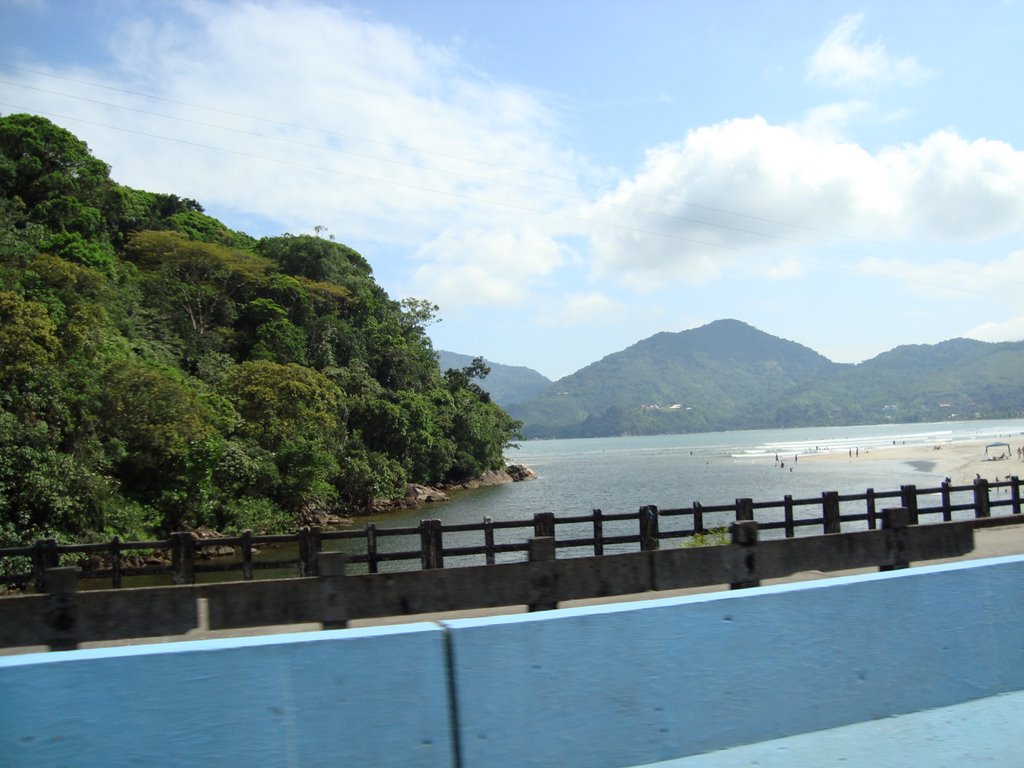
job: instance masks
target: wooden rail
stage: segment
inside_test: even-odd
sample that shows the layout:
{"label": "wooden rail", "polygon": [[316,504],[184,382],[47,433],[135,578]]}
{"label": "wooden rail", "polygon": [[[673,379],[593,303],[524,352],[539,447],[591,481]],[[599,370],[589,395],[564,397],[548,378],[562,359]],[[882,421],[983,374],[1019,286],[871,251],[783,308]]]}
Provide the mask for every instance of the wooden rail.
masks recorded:
{"label": "wooden rail", "polygon": [[[678,542],[734,522],[757,521],[763,538],[808,536],[816,531],[827,534],[879,528],[881,505],[896,505],[908,509],[911,524],[970,518],[976,526],[1021,523],[1021,481],[1015,475],[1002,483],[979,479],[970,485],[927,488],[905,485],[896,491],[843,495],[829,490],[819,497],[763,502],[741,497],[732,504],[705,506],[698,502],[684,508],[662,509],[649,505],[628,513],[606,513],[596,508],[588,515],[558,516],[547,511],[527,520],[496,521],[486,517],[481,523],[442,524],[439,520],[422,520],[418,526],[387,528],[371,523],[360,529],[326,531],[310,526],[293,534],[257,536],[248,531],[239,536],[200,539],[187,532],[174,533],[166,540],[63,544],[49,538],[26,547],[0,549],[0,584],[46,591],[46,570],[63,565],[78,565],[82,579],[108,581],[113,588],[123,587],[127,577],[160,577],[172,584],[188,584],[232,577],[253,580],[259,571],[286,570],[299,577],[317,575],[318,556],[349,541],[362,541],[361,552],[348,552],[348,563],[375,574],[385,569],[441,569],[458,557],[461,564],[493,564],[528,558],[528,537],[551,537],[557,550],[576,556],[626,550],[655,551],[665,542]],[[259,548],[292,553],[277,559],[257,559],[254,554]],[[207,554],[231,548],[232,557],[214,558]],[[405,549],[388,548],[388,542],[412,546]],[[88,556],[94,556],[99,564],[88,565]],[[139,565],[139,554],[151,559]]]}
{"label": "wooden rail", "polygon": [[564,601],[722,584],[741,589],[806,570],[833,571],[860,567],[905,568],[912,562],[962,556],[974,548],[972,520],[917,526],[910,524],[910,509],[884,509],[879,530],[760,541],[758,522],[742,521],[731,525],[731,544],[562,559],[555,558],[556,542],[552,536],[536,536],[528,541],[528,561],[448,569],[347,575],[344,553],[319,553],[317,577],[76,592],[77,568],[51,568],[45,575],[49,593],[0,599],[0,647],[46,645],[55,650],[73,648],[84,642],[181,635],[199,627],[199,598],[206,601],[209,630],[229,629],[314,622],[329,628],[343,627],[353,619],[523,605],[533,610],[549,610]]}

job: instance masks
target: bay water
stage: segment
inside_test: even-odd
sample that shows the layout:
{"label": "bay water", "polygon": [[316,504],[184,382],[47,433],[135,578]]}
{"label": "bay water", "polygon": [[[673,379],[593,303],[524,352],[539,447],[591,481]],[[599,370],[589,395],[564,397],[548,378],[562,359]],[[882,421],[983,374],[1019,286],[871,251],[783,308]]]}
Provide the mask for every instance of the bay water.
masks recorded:
{"label": "bay water", "polygon": [[[357,528],[372,522],[379,528],[416,526],[421,519],[436,518],[448,525],[483,521],[528,520],[537,512],[550,512],[558,516],[583,516],[598,508],[605,514],[635,512],[642,506],[655,505],[662,509],[686,508],[699,501],[704,507],[732,503],[740,497],[766,502],[781,501],[787,494],[796,499],[819,499],[824,491],[862,495],[869,487],[877,491],[898,491],[903,484],[937,488],[944,479],[933,460],[906,461],[875,456],[859,462],[860,455],[895,445],[935,447],[970,440],[1008,441],[1015,445],[1024,439],[1024,418],[1003,420],[761,430],[649,436],[528,441],[506,454],[510,463],[526,464],[539,475],[535,480],[456,492],[449,501],[354,521]],[[471,535],[445,534],[445,547],[482,544],[480,532]],[[415,550],[419,544],[410,537],[404,543],[381,538],[381,551]],[[530,533],[521,530],[499,533],[499,540],[524,540]],[[839,455],[834,461],[800,461],[801,457],[826,453]],[[558,538],[588,535],[589,526],[580,526],[579,534],[559,528]],[[354,541],[344,549],[358,550]],[[820,507],[808,515],[820,516]],[[635,520],[627,532],[635,533]]]}

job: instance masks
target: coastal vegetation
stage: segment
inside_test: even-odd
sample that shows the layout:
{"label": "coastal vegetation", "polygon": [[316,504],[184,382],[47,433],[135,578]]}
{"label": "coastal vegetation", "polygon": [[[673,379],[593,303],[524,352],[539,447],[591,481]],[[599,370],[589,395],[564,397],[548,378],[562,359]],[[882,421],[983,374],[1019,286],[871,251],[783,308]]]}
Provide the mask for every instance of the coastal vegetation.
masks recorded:
{"label": "coastal vegetation", "polygon": [[323,233],[254,238],[213,218],[195,200],[134,189],[112,181],[109,167],[74,135],[40,116],[0,116],[0,547],[56,535],[64,541],[116,535],[133,538],[182,528],[272,532],[326,515],[368,511],[376,499],[402,497],[407,483],[435,484],[461,481],[504,466],[504,453],[519,426],[477,383],[489,372],[481,359],[443,374],[425,329],[438,309],[422,299],[394,300],[376,283],[368,260]]}

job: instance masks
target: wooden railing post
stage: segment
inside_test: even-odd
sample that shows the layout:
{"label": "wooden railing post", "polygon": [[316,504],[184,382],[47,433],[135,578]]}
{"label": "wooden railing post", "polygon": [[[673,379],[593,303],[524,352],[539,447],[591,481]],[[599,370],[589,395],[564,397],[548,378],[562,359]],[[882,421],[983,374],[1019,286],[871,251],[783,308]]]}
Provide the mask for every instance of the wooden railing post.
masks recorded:
{"label": "wooden railing post", "polygon": [[300,577],[309,577],[317,575],[317,559],[322,547],[321,528],[317,526],[303,526],[299,532]]}
{"label": "wooden railing post", "polygon": [[51,538],[35,542],[32,556],[35,591],[39,593],[47,592],[46,579],[46,571],[59,567],[59,554],[56,540]]}
{"label": "wooden railing post", "polygon": [[795,531],[794,508],[792,495],[787,494],[784,498],[784,521],[785,527],[784,532],[785,538],[795,538]]}
{"label": "wooden railing post", "polygon": [[554,513],[548,512],[542,512],[534,514],[534,537],[555,537],[555,518]]}
{"label": "wooden railing post", "polygon": [[1016,476],[1011,476],[1010,480],[1011,484],[1011,513],[1018,516],[1022,511],[1021,506],[1020,479]]}
{"label": "wooden railing post", "polygon": [[974,502],[975,518],[987,518],[991,516],[988,481],[983,478],[976,478],[973,484]]}
{"label": "wooden railing post", "polygon": [[916,485],[911,484],[901,486],[901,505],[909,512],[909,525],[915,525],[919,524],[918,511],[918,501]]}
{"label": "wooden railing post", "polygon": [[736,522],[750,521],[754,521],[753,500],[750,498],[741,498],[736,500],[736,511],[735,518]]}
{"label": "wooden railing post", "polygon": [[603,514],[601,509],[597,508],[592,510],[593,524],[594,556],[604,555],[603,544]]}
{"label": "wooden railing post", "polygon": [[693,528],[694,534],[698,534],[704,532],[703,510],[700,502],[694,501],[692,505],[693,513]]}
{"label": "wooden railing post", "polygon": [[52,651],[74,650],[78,644],[77,636],[78,628],[78,607],[76,594],[78,567],[57,567],[47,569],[45,576],[49,598],[47,610],[47,625],[49,630],[47,643]]}
{"label": "wooden railing post", "polygon": [[731,590],[760,586],[760,580],[753,577],[756,571],[756,548],[759,533],[758,524],[753,521],[742,521],[733,524],[730,529],[731,543],[742,548],[742,565],[747,578],[740,579],[730,584]]}
{"label": "wooden railing post", "polygon": [[378,573],[378,553],[376,527],[376,523],[370,523],[366,526],[367,560],[367,565],[368,573]]}
{"label": "wooden railing post", "polygon": [[122,566],[120,540],[119,536],[114,536],[110,543],[112,586],[114,588],[122,588]]}
{"label": "wooden railing post", "polygon": [[945,479],[941,485],[941,497],[943,521],[948,522],[952,521],[951,497],[950,488],[950,482]]}
{"label": "wooden railing post", "polygon": [[485,564],[490,565],[494,565],[496,560],[495,553],[495,546],[493,522],[491,517],[485,516],[483,520],[484,524],[485,554]]}
{"label": "wooden railing post", "polygon": [[882,529],[894,531],[894,563],[890,565],[879,566],[879,571],[888,571],[909,568],[909,564],[904,553],[906,545],[906,532],[911,520],[910,510],[904,507],[884,509],[882,513]]}
{"label": "wooden railing post", "polygon": [[441,521],[437,519],[421,520],[420,527],[421,549],[421,565],[423,570],[439,569],[444,567],[442,528]]}
{"label": "wooden railing post", "polygon": [[874,530],[877,528],[877,516],[875,492],[873,488],[868,488],[866,491],[866,500],[867,518],[868,530]]}
{"label": "wooden railing post", "polygon": [[659,525],[658,508],[653,505],[647,505],[640,508],[638,517],[639,521],[639,529],[640,547],[641,551],[655,551],[659,549]]}
{"label": "wooden railing post", "polygon": [[253,580],[253,562],[252,531],[247,529],[242,534],[241,550],[242,560],[242,574],[244,580]]}
{"label": "wooden railing post", "polygon": [[320,552],[317,556],[317,572],[320,590],[320,620],[324,629],[342,629],[348,626],[348,616],[345,592],[345,578],[347,563],[347,555],[342,552]]}
{"label": "wooden railing post", "polygon": [[195,558],[195,540],[191,532],[175,532],[170,535],[172,566],[172,580],[175,585],[194,584],[195,580],[194,562]]}
{"label": "wooden railing post", "polygon": [[835,491],[827,491],[822,493],[823,527],[823,533],[827,534],[840,533],[841,531],[840,509],[839,494]]}
{"label": "wooden railing post", "polygon": [[551,610],[557,608],[557,596],[554,569],[556,556],[555,537],[543,536],[545,537],[532,537],[528,542],[528,554],[529,562],[538,564],[531,577],[531,585],[533,589],[533,598],[527,607],[530,612],[545,610]]}

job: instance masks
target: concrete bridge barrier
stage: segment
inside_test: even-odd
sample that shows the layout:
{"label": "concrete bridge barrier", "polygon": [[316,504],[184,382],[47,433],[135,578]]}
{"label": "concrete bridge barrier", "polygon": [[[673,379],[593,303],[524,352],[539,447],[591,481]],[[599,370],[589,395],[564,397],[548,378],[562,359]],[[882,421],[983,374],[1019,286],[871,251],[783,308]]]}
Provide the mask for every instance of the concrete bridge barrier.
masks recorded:
{"label": "concrete bridge barrier", "polygon": [[1024,738],[1017,722],[1024,698],[1024,556],[1014,556],[866,575],[649,601],[428,624],[0,657],[0,751],[5,765],[442,766],[458,767],[549,766],[586,768],[835,765],[850,767],[1018,764],[1024,755]]}

